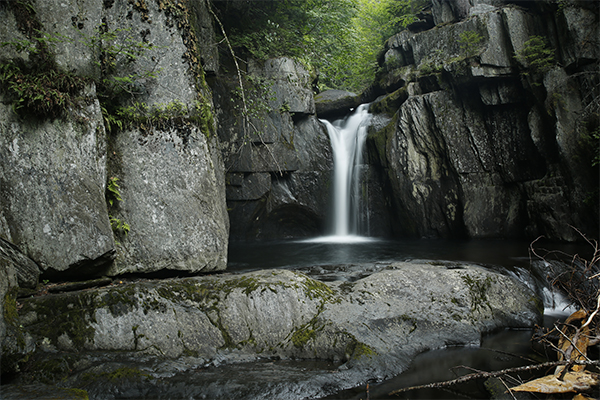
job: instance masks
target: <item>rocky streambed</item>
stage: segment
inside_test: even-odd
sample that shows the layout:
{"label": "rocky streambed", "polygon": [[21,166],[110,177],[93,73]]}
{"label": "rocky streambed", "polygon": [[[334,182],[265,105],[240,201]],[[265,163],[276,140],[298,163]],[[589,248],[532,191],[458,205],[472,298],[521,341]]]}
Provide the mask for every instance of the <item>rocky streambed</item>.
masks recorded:
{"label": "rocky streambed", "polygon": [[302,272],[280,269],[161,280],[147,280],[120,284],[116,282],[107,287],[19,299],[19,323],[23,328],[22,340],[30,351],[28,360],[12,383],[2,386],[3,398],[26,398],[41,387],[49,394],[49,388],[76,388],[75,392],[62,391],[62,396],[78,396],[85,391],[94,399],[137,398],[266,398],[295,399],[324,397],[372,380],[389,378],[405,370],[416,355],[426,350],[461,344],[478,344],[483,333],[506,327],[525,328],[540,322],[543,308],[537,295],[525,284],[510,276],[473,264],[433,261],[381,263],[370,275],[354,279],[323,282]]}

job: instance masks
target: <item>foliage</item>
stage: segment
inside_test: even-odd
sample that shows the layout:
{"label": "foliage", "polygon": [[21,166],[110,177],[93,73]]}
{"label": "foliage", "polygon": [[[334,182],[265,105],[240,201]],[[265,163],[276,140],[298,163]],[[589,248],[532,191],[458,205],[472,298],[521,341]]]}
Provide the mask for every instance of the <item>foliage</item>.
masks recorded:
{"label": "foliage", "polygon": [[66,111],[76,105],[77,94],[84,88],[87,80],[70,73],[61,71],[56,69],[42,70],[36,67],[28,68],[13,61],[0,64],[0,85],[8,96],[12,103],[13,109],[19,115],[29,114],[44,118],[55,118],[60,116]]}
{"label": "foliage", "polygon": [[472,31],[465,31],[460,34],[458,41],[462,50],[467,58],[477,55],[479,44],[483,38],[481,35],[476,32]]}
{"label": "foliage", "polygon": [[127,236],[130,230],[130,225],[127,223],[115,217],[111,216],[108,217],[110,217],[110,221],[111,227],[116,236]]}
{"label": "foliage", "polygon": [[[76,105],[77,95],[89,81],[95,81],[98,95],[103,105],[105,121],[110,125],[118,125],[116,120],[110,116],[120,102],[140,93],[143,82],[156,76],[155,69],[133,69],[133,64],[142,57],[148,58],[148,51],[154,47],[143,41],[134,40],[130,29],[120,29],[110,30],[103,22],[93,35],[82,35],[79,41],[91,49],[94,57],[92,61],[98,68],[98,77],[82,77],[60,69],[54,59],[56,44],[74,42],[71,38],[55,33],[47,33],[37,29],[27,30],[28,38],[9,42],[0,42],[0,47],[9,47],[18,53],[26,53],[31,61],[27,63],[21,60],[10,60],[0,63],[0,83],[12,102],[15,112],[32,114],[40,118],[57,118]],[[35,18],[34,12],[28,18]],[[32,9],[30,4],[27,9]]]}
{"label": "foliage", "polygon": [[[117,183],[119,179],[115,177],[110,177],[107,184],[105,196],[110,209],[111,208],[114,208],[118,202],[123,201],[121,196],[119,184]],[[110,224],[114,234],[119,237],[127,236],[131,229],[129,224],[111,215],[109,215]]]}
{"label": "foliage", "polygon": [[[240,1],[228,0],[215,3],[233,45],[236,49],[244,49],[253,57],[260,60],[280,56],[292,57],[319,71],[320,75],[320,89],[333,88],[360,91],[373,81],[377,65],[377,55],[386,39],[405,27],[416,18],[415,13],[428,1],[422,0],[322,0]],[[245,24],[239,24],[239,20],[244,20]]]}
{"label": "foliage", "polygon": [[151,127],[160,128],[167,128],[176,125],[185,125],[191,123],[199,125],[202,131],[208,134],[212,131],[213,119],[210,104],[206,102],[196,101],[189,105],[185,104],[177,99],[169,103],[159,103],[151,106],[144,102],[133,102],[126,105],[114,107],[111,113],[102,106],[102,111],[106,127],[110,131],[127,129],[135,127],[146,130]]}
{"label": "foliage", "polygon": [[154,68],[133,68],[134,64],[141,59],[147,61],[151,59],[150,51],[156,47],[152,44],[135,39],[131,28],[118,28],[111,30],[106,23],[102,23],[95,31],[93,35],[85,35],[81,37],[81,42],[91,50],[94,57],[92,61],[99,71],[98,90],[100,96],[110,101],[121,100],[141,93],[141,83],[148,79],[155,79],[157,74],[156,65],[159,61],[154,61]]}
{"label": "foliage", "polygon": [[116,201],[122,201],[120,192],[120,188],[117,182],[119,179],[115,177],[110,177],[107,184],[105,197],[108,203],[112,208]]}
{"label": "foliage", "polygon": [[45,33],[37,29],[29,31],[29,38],[7,42],[0,42],[0,48],[9,47],[18,53],[27,53],[31,61],[27,64],[21,60],[8,60],[0,63],[0,82],[3,92],[7,94],[15,112],[22,116],[27,114],[38,116],[42,118],[57,118],[76,105],[76,96],[84,87],[88,80],[69,72],[63,71],[57,67],[52,54],[57,43],[70,40],[62,35]]}
{"label": "foliage", "polygon": [[548,71],[555,65],[554,50],[549,48],[543,36],[531,36],[524,44],[523,48],[517,52],[516,59],[528,67],[533,73],[543,73]]}

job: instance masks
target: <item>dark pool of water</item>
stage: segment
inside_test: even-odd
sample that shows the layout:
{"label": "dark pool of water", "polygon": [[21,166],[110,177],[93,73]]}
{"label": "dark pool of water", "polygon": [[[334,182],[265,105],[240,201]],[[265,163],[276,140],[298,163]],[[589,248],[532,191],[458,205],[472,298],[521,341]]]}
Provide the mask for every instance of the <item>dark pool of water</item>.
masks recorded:
{"label": "dark pool of water", "polygon": [[[368,388],[364,385],[351,390],[344,391],[325,398],[329,400],[338,399],[369,399],[373,400],[394,399],[458,399],[471,398],[480,399],[489,398],[490,394],[486,388],[486,380],[477,380],[464,384],[441,389],[420,389],[392,395],[389,394],[398,389],[455,379],[460,376],[479,371],[494,371],[531,364],[525,357],[539,357],[532,351],[531,338],[531,330],[507,330],[484,337],[480,347],[457,347],[434,350],[421,354],[414,359],[409,369],[392,379],[379,383],[370,383]],[[522,373],[520,378],[528,378]],[[508,385],[516,382],[507,381]]]}
{"label": "dark pool of water", "polygon": [[[529,265],[531,255],[529,249],[531,242],[502,240],[475,240],[463,241],[441,240],[396,240],[372,239],[365,241],[358,241],[350,243],[305,241],[297,240],[262,242],[235,242],[230,244],[228,270],[232,272],[239,272],[259,269],[280,268],[292,269],[309,266],[372,263],[381,263],[414,259],[422,259],[462,261],[501,266],[505,267]],[[534,246],[543,254],[544,248],[564,251],[569,254],[581,253],[589,250],[579,244],[569,244],[545,243],[540,241]]]}

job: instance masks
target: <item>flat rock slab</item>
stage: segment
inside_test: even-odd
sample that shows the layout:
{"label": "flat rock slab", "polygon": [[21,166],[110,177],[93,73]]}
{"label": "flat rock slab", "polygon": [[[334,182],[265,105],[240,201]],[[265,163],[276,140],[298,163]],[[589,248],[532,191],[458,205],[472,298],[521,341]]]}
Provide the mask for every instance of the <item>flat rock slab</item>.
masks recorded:
{"label": "flat rock slab", "polygon": [[320,118],[325,118],[329,119],[334,118],[340,118],[350,113],[352,109],[356,108],[360,103],[359,96],[351,92],[340,90],[327,90],[315,96],[314,100],[317,114]]}
{"label": "flat rock slab", "polygon": [[[124,352],[146,369],[139,373],[163,375],[171,368],[181,371],[217,363],[252,362],[261,359],[320,359],[336,364],[332,371],[319,371],[316,385],[303,383],[300,392],[287,389],[286,399],[322,396],[355,386],[367,379],[385,379],[406,369],[412,358],[420,352],[449,345],[478,344],[482,333],[505,327],[530,328],[542,318],[538,298],[526,285],[511,277],[475,265],[422,261],[390,263],[386,268],[353,282],[339,281],[324,283],[297,272],[285,270],[262,270],[249,273],[139,282],[91,290],[24,299],[19,321],[37,342],[38,353],[34,359],[44,359],[59,350],[77,354],[74,359],[84,360],[89,352]],[[69,382],[75,387],[82,387],[81,378],[94,362],[80,362]],[[141,361],[162,360],[160,368]]]}

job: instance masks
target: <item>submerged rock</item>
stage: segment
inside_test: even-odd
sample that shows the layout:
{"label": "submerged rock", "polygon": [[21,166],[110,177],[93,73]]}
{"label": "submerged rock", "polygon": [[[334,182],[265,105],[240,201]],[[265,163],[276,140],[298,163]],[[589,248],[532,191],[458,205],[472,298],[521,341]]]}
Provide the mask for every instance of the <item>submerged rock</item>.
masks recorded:
{"label": "submerged rock", "polygon": [[[262,359],[317,359],[329,361],[331,371],[324,370],[288,384],[278,388],[265,383],[265,390],[276,390],[269,395],[277,397],[277,391],[288,390],[287,399],[323,396],[373,378],[382,379],[400,373],[418,352],[443,346],[478,343],[482,333],[503,327],[529,328],[541,318],[536,295],[527,287],[513,278],[473,265],[437,262],[399,262],[354,282],[335,281],[326,284],[298,272],[283,270],[264,270],[238,275],[223,275],[131,283],[94,290],[23,299],[19,321],[36,341],[38,351],[31,364],[40,363],[64,351],[71,356],[59,356],[75,370],[63,379],[72,387],[83,387],[99,398],[115,398],[95,392],[106,388],[84,381],[84,376],[101,376],[98,371],[111,374],[135,360],[138,369],[129,378],[143,381],[144,390],[171,390],[173,373],[213,364],[256,361]],[[187,390],[202,392],[203,383],[196,381]]]}

